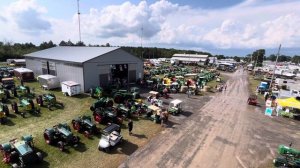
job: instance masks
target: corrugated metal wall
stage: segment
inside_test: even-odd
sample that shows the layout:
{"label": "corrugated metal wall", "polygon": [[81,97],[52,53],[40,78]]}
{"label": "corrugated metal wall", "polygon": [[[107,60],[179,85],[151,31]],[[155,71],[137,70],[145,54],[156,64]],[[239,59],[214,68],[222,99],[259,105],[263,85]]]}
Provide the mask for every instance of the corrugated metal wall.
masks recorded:
{"label": "corrugated metal wall", "polygon": [[121,49],[119,49],[114,51],[85,62],[83,66],[84,66],[85,90],[87,91],[89,88],[99,86],[100,83],[99,78],[99,74],[106,74],[106,73],[110,75],[110,65],[115,64],[128,64],[129,68],[129,72],[131,70],[136,70],[136,79],[144,77],[143,76],[143,61],[140,59],[128,53]]}
{"label": "corrugated metal wall", "polygon": [[[56,72],[57,77],[59,77],[60,81],[60,82],[65,81],[71,80],[81,84],[81,88],[83,92],[84,88],[83,73],[83,70],[82,65],[78,64],[74,64],[65,62],[49,60],[49,62],[51,62],[56,65],[55,66]],[[26,58],[26,67],[29,69],[33,70],[35,77],[36,77],[43,74],[42,69],[42,62],[48,61],[44,59],[32,58]]]}
{"label": "corrugated metal wall", "polygon": [[37,75],[42,75],[42,64],[40,60],[32,59],[25,58],[27,59],[25,59],[26,61],[26,68],[31,69],[34,73],[35,77],[39,76]]}

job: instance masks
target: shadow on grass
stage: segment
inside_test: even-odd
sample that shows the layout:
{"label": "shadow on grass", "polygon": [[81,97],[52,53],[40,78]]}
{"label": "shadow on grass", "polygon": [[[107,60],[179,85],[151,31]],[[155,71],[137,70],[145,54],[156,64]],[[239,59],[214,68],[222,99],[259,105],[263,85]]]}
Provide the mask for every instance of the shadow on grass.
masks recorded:
{"label": "shadow on grass", "polygon": [[81,152],[81,153],[86,151],[87,149],[86,145],[84,143],[80,142],[79,141],[78,146],[74,147],[75,150]]}
{"label": "shadow on grass", "polygon": [[4,125],[10,126],[14,126],[16,124],[12,121],[10,120],[12,119],[6,119],[6,121]]}
{"label": "shadow on grass", "polygon": [[17,118],[17,115],[10,113],[8,117],[11,118]]}
{"label": "shadow on grass", "polygon": [[[50,164],[46,161],[45,160],[45,159],[42,160],[44,161],[42,161],[39,163],[32,165],[30,165],[30,168],[46,168],[50,167]],[[44,158],[45,158],[49,155],[47,153],[42,150],[38,149],[36,149],[36,152],[40,152],[42,154],[43,158]]]}
{"label": "shadow on grass", "polygon": [[179,114],[182,115],[184,115],[182,116],[188,117],[192,115],[193,113],[189,111],[183,111]]}
{"label": "shadow on grass", "polygon": [[115,147],[111,149],[112,150],[108,153],[114,154],[118,154],[122,153],[128,156],[135,152],[138,148],[138,145],[134,144],[133,143],[126,140],[123,140],[123,142]]}
{"label": "shadow on grass", "polygon": [[170,120],[169,121],[165,123],[165,127],[167,128],[171,128],[175,126],[176,125],[181,125],[178,123],[174,122]]}
{"label": "shadow on grass", "polygon": [[146,135],[142,134],[131,133],[133,134],[130,136],[138,137],[136,138],[143,139],[148,139]]}
{"label": "shadow on grass", "polygon": [[80,99],[84,99],[90,97],[90,95],[86,94],[81,94],[73,96],[72,97]]}

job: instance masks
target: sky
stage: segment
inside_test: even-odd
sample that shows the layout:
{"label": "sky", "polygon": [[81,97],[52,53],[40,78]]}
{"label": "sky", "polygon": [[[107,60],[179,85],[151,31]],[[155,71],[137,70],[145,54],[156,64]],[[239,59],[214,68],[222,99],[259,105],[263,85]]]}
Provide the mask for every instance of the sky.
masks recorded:
{"label": "sky", "polygon": [[[294,0],[80,0],[81,36],[84,44],[104,44],[109,43],[114,46],[135,46],[185,49],[209,52],[213,54],[222,54],[228,56],[244,56],[258,49],[266,49],[266,55],[276,54],[280,44],[282,44],[281,54],[293,56],[300,55],[300,0]],[[77,8],[77,0],[0,0],[0,41],[19,43],[31,42],[38,45],[42,42],[51,40],[57,44],[62,40],[75,42],[79,41]]]}

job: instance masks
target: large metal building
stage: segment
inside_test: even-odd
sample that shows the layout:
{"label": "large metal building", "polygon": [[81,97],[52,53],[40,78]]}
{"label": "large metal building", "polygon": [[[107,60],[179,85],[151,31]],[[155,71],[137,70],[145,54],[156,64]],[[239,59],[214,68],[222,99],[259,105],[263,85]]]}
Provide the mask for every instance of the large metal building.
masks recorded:
{"label": "large metal building", "polygon": [[81,86],[81,90],[86,91],[93,87],[100,86],[104,87],[109,85],[117,80],[125,81],[127,83],[132,83],[143,77],[143,61],[139,58],[133,55],[132,55],[118,47],[79,47],[59,46],[31,53],[25,55],[26,63],[26,67],[32,69],[36,76],[44,74],[51,74],[59,77],[60,81],[66,81],[70,80],[79,83]]}

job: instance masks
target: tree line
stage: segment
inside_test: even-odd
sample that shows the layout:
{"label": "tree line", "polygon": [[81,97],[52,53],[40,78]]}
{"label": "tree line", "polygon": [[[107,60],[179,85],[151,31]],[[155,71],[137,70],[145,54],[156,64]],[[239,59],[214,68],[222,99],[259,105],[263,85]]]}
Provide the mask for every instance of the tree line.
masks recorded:
{"label": "tree line", "polygon": [[[46,42],[42,42],[39,46],[32,43],[22,43],[4,42],[0,42],[0,61],[6,61],[6,59],[17,58],[24,58],[23,54],[24,55],[33,52],[53,47],[57,46],[57,45],[51,41]],[[171,48],[143,47],[119,46],[115,47],[120,47],[126,51],[138,57],[145,59],[160,58],[164,57],[165,58],[171,58],[174,54],[178,53],[195,54],[199,54],[208,55],[209,57],[213,56],[211,53],[191,50],[182,50]],[[262,61],[267,60],[276,61],[276,55],[272,54],[266,58],[264,49],[260,49],[255,51],[251,54],[249,54],[245,57],[235,56],[231,57],[222,55],[214,55],[218,59],[222,59],[231,58],[238,62],[242,59],[247,62],[254,61],[258,66],[262,66]],[[83,42],[78,42],[74,43],[70,40],[66,41],[62,40],[58,45],[59,46],[78,46],[101,47],[108,47],[112,46],[108,43],[104,44],[89,44],[87,45]],[[288,62],[290,61],[294,63],[300,63],[300,55],[295,55],[294,57],[283,55],[278,56],[278,62]]]}

